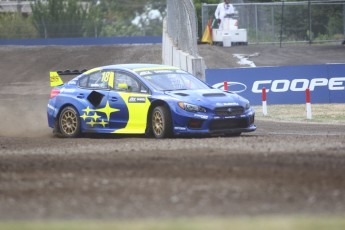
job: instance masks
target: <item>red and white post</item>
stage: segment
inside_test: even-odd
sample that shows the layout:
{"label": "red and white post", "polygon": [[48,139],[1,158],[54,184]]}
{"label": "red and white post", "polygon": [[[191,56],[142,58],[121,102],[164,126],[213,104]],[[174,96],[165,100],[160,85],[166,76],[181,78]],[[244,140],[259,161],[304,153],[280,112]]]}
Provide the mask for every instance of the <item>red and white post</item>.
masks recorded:
{"label": "red and white post", "polygon": [[311,103],[310,96],[310,90],[308,87],[306,90],[306,115],[307,119],[312,119]]}
{"label": "red and white post", "polygon": [[224,81],[224,91],[228,91],[228,82],[226,81]]}
{"label": "red and white post", "polygon": [[266,99],[267,99],[266,93],[266,89],[264,86],[262,89],[262,108],[263,114],[265,117],[268,113],[267,112],[267,103]]}

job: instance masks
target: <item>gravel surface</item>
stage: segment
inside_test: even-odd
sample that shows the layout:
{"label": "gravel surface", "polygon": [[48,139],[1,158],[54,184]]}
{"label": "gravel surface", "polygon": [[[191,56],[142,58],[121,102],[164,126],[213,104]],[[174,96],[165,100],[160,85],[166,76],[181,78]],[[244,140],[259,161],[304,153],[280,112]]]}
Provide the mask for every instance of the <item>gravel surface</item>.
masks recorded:
{"label": "gravel surface", "polygon": [[[345,211],[345,126],[278,122],[257,120],[257,131],[237,137],[222,137],[182,138],[158,140],[137,136],[88,136],[76,139],[62,139],[54,137],[47,125],[46,106],[49,95],[48,74],[50,70],[89,68],[99,65],[130,62],[161,63],[161,47],[157,45],[140,46],[60,47],[0,47],[0,219],[104,219],[180,217],[201,216],[226,216],[274,214],[292,215],[306,214],[342,215]],[[205,59],[207,65],[222,68],[224,63],[218,61],[222,48],[202,45],[200,53],[207,52]],[[272,47],[267,54],[262,47],[231,47],[232,51],[261,52],[256,62],[267,66],[272,56]],[[222,53],[222,60],[230,60],[233,53]],[[344,48],[340,46],[330,51],[339,58],[337,50]],[[235,59],[227,67],[236,67]],[[272,63],[278,64],[276,58]]]}

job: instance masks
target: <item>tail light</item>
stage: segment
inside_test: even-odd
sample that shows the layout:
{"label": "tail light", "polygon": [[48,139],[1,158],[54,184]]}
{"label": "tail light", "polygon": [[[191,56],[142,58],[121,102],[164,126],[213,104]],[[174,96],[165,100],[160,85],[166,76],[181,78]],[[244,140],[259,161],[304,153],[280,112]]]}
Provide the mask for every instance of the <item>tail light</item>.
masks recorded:
{"label": "tail light", "polygon": [[60,90],[58,89],[52,89],[50,95],[50,97],[51,99],[57,96],[60,92]]}

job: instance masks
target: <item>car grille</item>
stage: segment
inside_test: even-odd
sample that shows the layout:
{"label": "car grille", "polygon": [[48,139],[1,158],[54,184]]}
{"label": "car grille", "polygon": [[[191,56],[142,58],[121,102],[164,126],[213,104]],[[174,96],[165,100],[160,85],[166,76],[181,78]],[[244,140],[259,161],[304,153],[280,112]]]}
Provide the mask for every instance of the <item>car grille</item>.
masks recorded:
{"label": "car grille", "polygon": [[224,120],[213,120],[210,125],[210,131],[224,130],[231,129],[240,128],[244,128],[248,127],[248,124],[246,119],[226,119]]}
{"label": "car grille", "polygon": [[220,107],[215,109],[215,114],[219,116],[231,116],[240,115],[244,112],[244,108],[241,106],[234,106],[230,107]]}

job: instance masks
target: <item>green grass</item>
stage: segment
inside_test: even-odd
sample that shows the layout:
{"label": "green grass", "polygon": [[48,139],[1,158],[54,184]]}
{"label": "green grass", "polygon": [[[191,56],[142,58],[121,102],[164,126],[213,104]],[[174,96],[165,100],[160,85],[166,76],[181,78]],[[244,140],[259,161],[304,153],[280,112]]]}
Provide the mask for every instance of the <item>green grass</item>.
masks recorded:
{"label": "green grass", "polygon": [[345,217],[334,217],[320,216],[308,217],[302,216],[292,217],[270,216],[268,217],[247,217],[215,218],[203,218],[160,220],[142,220],[110,221],[102,221],[98,220],[94,221],[89,220],[69,221],[27,221],[5,222],[0,222],[0,229],[3,230],[231,230],[288,230],[341,230],[345,229]]}
{"label": "green grass", "polygon": [[260,120],[288,121],[291,122],[311,122],[333,124],[345,124],[345,104],[311,104],[312,119],[306,119],[306,104],[282,105],[267,105],[268,114],[264,117],[262,110],[262,106],[253,106],[256,112],[256,118]]}

